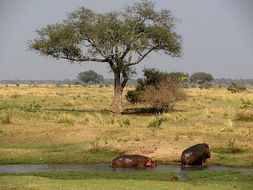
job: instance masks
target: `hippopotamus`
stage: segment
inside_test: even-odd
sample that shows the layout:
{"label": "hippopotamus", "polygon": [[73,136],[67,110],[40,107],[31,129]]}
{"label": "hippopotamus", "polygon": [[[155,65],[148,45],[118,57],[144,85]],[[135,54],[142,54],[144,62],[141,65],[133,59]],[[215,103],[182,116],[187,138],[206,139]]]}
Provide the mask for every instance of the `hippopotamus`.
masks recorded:
{"label": "hippopotamus", "polygon": [[181,158],[181,162],[183,166],[186,165],[201,165],[205,164],[206,159],[209,158],[210,158],[211,155],[209,151],[209,147],[208,144],[204,143],[202,144],[197,144],[186,149],[182,152]]}
{"label": "hippopotamus", "polygon": [[122,155],[116,158],[111,162],[110,166],[114,168],[141,168],[152,167],[156,166],[155,162],[153,161],[152,160],[152,159],[145,156],[139,155]]}

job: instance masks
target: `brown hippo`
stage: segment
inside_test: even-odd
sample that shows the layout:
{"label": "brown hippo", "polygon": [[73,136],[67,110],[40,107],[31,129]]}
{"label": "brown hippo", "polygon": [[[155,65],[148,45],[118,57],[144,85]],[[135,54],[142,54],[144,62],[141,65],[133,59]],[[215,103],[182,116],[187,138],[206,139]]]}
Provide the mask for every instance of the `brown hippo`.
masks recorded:
{"label": "brown hippo", "polygon": [[186,149],[182,152],[181,159],[181,163],[184,165],[200,165],[204,164],[206,159],[209,158],[210,158],[211,155],[209,151],[209,147],[208,144],[202,143],[204,144],[197,144]]}
{"label": "brown hippo", "polygon": [[152,159],[141,155],[122,155],[116,158],[111,162],[110,166],[114,168],[141,168],[152,167],[156,166],[155,162],[152,161]]}

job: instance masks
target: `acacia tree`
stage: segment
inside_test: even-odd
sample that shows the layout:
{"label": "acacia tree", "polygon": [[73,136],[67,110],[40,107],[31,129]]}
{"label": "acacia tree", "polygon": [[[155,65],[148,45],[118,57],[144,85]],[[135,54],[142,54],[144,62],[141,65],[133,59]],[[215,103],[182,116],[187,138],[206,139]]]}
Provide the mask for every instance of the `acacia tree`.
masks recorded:
{"label": "acacia tree", "polygon": [[197,72],[193,74],[192,74],[190,78],[190,81],[193,83],[197,83],[201,84],[213,81],[214,79],[212,75],[208,73],[202,72]]}
{"label": "acacia tree", "polygon": [[95,71],[90,70],[88,71],[82,72],[78,74],[77,79],[84,82],[89,83],[87,82],[98,83],[104,80],[104,77],[103,76],[96,73]]}
{"label": "acacia tree", "polygon": [[114,73],[114,96],[111,109],[114,113],[119,114],[122,112],[122,93],[132,71],[132,66],[138,64],[153,52],[157,52],[161,51],[173,57],[177,57],[181,55],[181,37],[174,31],[176,19],[171,14],[170,10],[162,10],[158,12],[154,10],[154,3],[144,0],[139,3],[134,4],[116,12],[110,12],[101,14],[85,8],[80,8],[68,15],[68,18],[61,23],[50,25],[37,31],[38,37],[29,42],[30,49],[47,56],[51,56],[57,59],[66,59],[72,62],[91,62],[108,63],[112,72]]}

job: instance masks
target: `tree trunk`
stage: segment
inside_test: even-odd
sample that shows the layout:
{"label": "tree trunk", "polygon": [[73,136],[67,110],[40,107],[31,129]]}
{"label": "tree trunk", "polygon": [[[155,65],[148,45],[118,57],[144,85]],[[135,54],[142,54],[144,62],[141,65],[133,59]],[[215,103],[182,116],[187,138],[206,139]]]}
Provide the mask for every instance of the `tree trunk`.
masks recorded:
{"label": "tree trunk", "polygon": [[122,112],[123,111],[122,106],[122,98],[123,88],[121,86],[120,76],[120,72],[118,73],[119,72],[115,73],[114,74],[114,97],[112,102],[111,111],[116,115],[120,115]]}

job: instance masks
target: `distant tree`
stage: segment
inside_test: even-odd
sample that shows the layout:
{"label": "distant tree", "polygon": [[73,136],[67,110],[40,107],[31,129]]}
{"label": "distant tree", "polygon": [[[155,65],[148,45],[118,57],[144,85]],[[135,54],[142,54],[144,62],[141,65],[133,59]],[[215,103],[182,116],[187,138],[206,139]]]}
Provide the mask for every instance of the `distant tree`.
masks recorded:
{"label": "distant tree", "polygon": [[178,81],[181,82],[187,82],[189,78],[189,74],[188,73],[178,72],[170,72],[172,73],[168,73],[172,80]]}
{"label": "distant tree", "polygon": [[139,64],[149,55],[154,52],[162,52],[173,57],[177,57],[181,56],[182,47],[181,46],[181,36],[175,32],[175,23],[176,19],[172,16],[170,10],[162,10],[158,12],[154,10],[154,3],[150,2],[146,0],[142,0],[140,3],[136,3],[132,6],[128,6],[120,11],[104,13],[97,13],[89,9],[83,8],[78,9],[69,15],[67,19],[61,23],[49,25],[37,31],[38,37],[29,42],[29,48],[43,55],[50,56],[57,59],[66,59],[72,62],[96,62],[109,64],[111,70],[114,74],[114,96],[111,109],[116,115],[122,113],[122,96],[123,90],[126,85],[132,70],[132,66]]}
{"label": "distant tree", "polygon": [[202,84],[210,82],[214,80],[213,76],[211,74],[203,72],[197,72],[193,74],[192,74],[190,78],[190,82],[193,83]]}
{"label": "distant tree", "polygon": [[94,71],[91,70],[89,71],[82,72],[78,74],[77,79],[86,83],[98,83],[103,81],[104,79],[104,77],[103,76],[98,74]]}
{"label": "distant tree", "polygon": [[128,91],[126,97],[127,100],[132,103],[137,103],[139,102],[152,107],[155,112],[166,112],[170,110],[173,106],[173,104],[177,101],[185,99],[186,95],[185,94],[181,89],[178,82],[177,82],[171,78],[170,74],[166,73],[160,72],[154,69],[145,69],[144,72],[144,79],[140,79],[136,82],[138,83],[136,89],[132,91]]}

